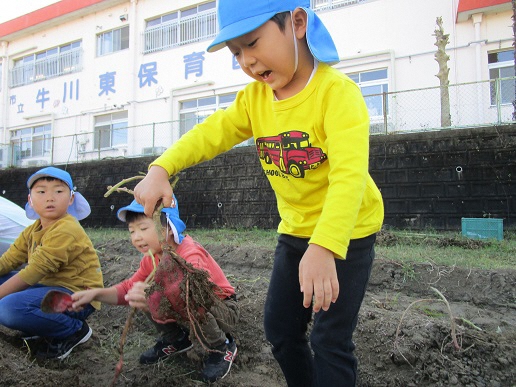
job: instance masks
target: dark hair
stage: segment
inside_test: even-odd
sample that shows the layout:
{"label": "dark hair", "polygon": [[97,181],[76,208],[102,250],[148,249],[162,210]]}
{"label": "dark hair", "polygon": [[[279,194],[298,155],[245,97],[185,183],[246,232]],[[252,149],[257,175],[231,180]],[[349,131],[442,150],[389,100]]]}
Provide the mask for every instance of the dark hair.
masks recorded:
{"label": "dark hair", "polygon": [[[126,211],[126,223],[131,223],[136,221],[142,218],[147,218],[147,217],[144,213],[129,211],[130,210]],[[167,225],[167,221],[166,214],[162,213],[160,215],[160,221],[162,226],[164,227]]]}
{"label": "dark hair", "polygon": [[32,188],[38,181],[43,180],[50,182],[53,181],[58,180],[62,182],[67,188],[68,186],[68,184],[60,179],[49,176],[44,176],[35,180],[30,187],[31,190]]}
{"label": "dark hair", "polygon": [[128,224],[136,221],[140,219],[141,218],[146,218],[146,215],[143,213],[136,212],[130,211],[126,211],[126,223],[128,223]]}
{"label": "dark hair", "polygon": [[165,227],[167,226],[167,216],[166,214],[162,212],[160,215],[160,221],[162,226]]}
{"label": "dark hair", "polygon": [[286,20],[288,14],[289,16],[290,12],[289,11],[285,11],[285,12],[278,13],[271,18],[270,20],[276,23],[282,32],[285,32]]}

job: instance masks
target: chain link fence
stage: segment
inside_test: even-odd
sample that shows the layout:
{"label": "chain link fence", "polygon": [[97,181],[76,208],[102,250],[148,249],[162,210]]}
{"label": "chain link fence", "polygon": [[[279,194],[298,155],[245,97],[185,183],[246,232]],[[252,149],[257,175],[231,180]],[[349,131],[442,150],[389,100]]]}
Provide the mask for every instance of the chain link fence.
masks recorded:
{"label": "chain link fence", "polygon": [[[371,116],[371,135],[403,133],[426,130],[456,129],[483,126],[509,124],[513,123],[516,77],[479,82],[450,85],[444,88],[435,87],[368,95],[364,96]],[[106,159],[148,156],[158,156],[187,130],[186,122],[179,121],[169,121],[128,127],[103,127],[92,131],[77,127],[75,134],[63,136],[33,133],[24,138],[12,139],[10,143],[0,145],[0,168],[17,167],[29,167],[75,163]],[[254,141],[250,140],[239,145],[252,145]]]}
{"label": "chain link fence", "polygon": [[[514,107],[512,103],[515,99],[515,77],[478,82],[449,85],[448,87],[434,87],[378,94],[365,95],[366,102],[376,97],[377,101],[374,105],[378,105],[381,98],[381,110],[377,106],[373,110],[368,104],[371,116],[371,134],[386,134],[427,130],[455,129],[513,123],[513,117]],[[378,110],[382,115],[377,114]]]}

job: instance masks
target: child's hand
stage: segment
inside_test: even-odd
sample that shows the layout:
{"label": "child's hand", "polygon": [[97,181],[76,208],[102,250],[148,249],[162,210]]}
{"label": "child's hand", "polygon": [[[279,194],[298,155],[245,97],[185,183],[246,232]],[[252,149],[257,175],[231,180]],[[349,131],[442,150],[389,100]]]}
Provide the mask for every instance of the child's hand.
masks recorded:
{"label": "child's hand", "polygon": [[149,309],[146,298],[145,289],[149,287],[149,285],[143,282],[136,282],[128,292],[125,296],[125,300],[129,303],[130,306],[141,310],[147,312],[149,311]]}
{"label": "child's hand", "polygon": [[79,312],[79,311],[83,310],[84,306],[85,305],[90,304],[95,298],[96,293],[96,289],[87,289],[89,290],[80,291],[73,294],[71,296],[73,302],[71,307],[71,311]]}
{"label": "child's hand", "polygon": [[301,292],[304,292],[303,306],[306,308],[310,307],[314,296],[314,304],[313,308],[314,312],[319,312],[321,308],[326,311],[330,308],[330,303],[336,301],[339,293],[339,285],[336,270],[334,254],[329,250],[318,245],[310,244],[302,258],[299,265],[299,279]]}
{"label": "child's hand", "polygon": [[148,217],[152,217],[154,211],[156,206],[161,199],[164,207],[176,206],[173,200],[173,192],[169,180],[169,174],[164,168],[157,166],[152,166],[143,180],[140,181],[136,186],[134,190],[134,196],[137,202],[141,204],[144,208],[144,212]]}

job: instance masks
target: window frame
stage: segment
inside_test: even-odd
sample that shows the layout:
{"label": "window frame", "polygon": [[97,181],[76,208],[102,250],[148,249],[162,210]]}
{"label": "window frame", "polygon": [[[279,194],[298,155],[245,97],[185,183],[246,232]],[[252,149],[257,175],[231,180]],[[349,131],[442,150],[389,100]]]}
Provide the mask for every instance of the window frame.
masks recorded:
{"label": "window frame", "polygon": [[235,98],[237,93],[229,93],[218,95],[213,95],[205,97],[194,98],[185,100],[179,102],[179,137],[183,136],[197,124],[201,123],[210,115],[219,109],[224,109],[231,105]]}
{"label": "window frame", "polygon": [[[197,124],[201,123],[210,115],[220,109],[225,109],[233,103],[238,93],[236,92],[195,98],[186,99],[179,102],[179,137],[183,136]],[[236,146],[254,145],[254,138],[249,139]],[[214,102],[210,103],[212,99]]]}
{"label": "window frame", "polygon": [[[128,145],[128,136],[129,132],[128,125],[128,112],[125,110],[122,111],[94,116],[93,151],[110,150],[119,147],[124,147]],[[109,136],[102,136],[108,132]]]}
{"label": "window frame", "polygon": [[324,10],[334,9],[343,7],[350,6],[365,2],[370,0],[311,0],[310,8],[316,12]]}
{"label": "window frame", "polygon": [[19,157],[13,160],[13,165],[17,165],[20,160],[29,159],[36,157],[45,157],[51,154],[52,148],[52,128],[50,123],[39,125],[26,127],[13,130],[10,133],[10,145],[13,150],[13,156],[16,152],[15,151],[16,146],[19,146]]}
{"label": "window frame", "polygon": [[[388,100],[387,98],[386,111],[384,113],[383,98],[383,93],[389,93],[389,72],[387,67],[367,70],[346,74],[359,86],[367,106],[369,115],[372,121],[380,119],[389,114],[389,109]],[[377,93],[365,93],[366,89],[375,87],[380,87]],[[374,77],[374,73],[379,73],[377,74],[385,73],[385,77]],[[371,110],[375,107],[375,111]]]}
{"label": "window frame", "polygon": [[11,87],[16,87],[76,72],[82,71],[82,39],[79,39],[40,51],[18,58],[13,61],[13,67],[10,71],[10,79]]}
{"label": "window frame", "polygon": [[129,49],[130,29],[129,31],[130,25],[125,25],[123,26],[99,33],[96,37],[96,49],[97,57],[101,57],[121,51]]}
{"label": "window frame", "polygon": [[[514,76],[516,75],[514,69],[514,49],[506,49],[492,52],[488,52],[488,71],[490,83],[490,106],[493,107],[498,105],[497,96],[499,93],[500,101],[500,105],[508,105],[513,103],[515,93]],[[510,53],[510,59],[503,60],[499,60],[501,55]],[[505,70],[510,74],[501,74]]]}
{"label": "window frame", "polygon": [[143,54],[150,53],[212,38],[216,35],[218,26],[216,15],[216,1],[211,1],[199,4],[158,16],[146,20],[146,27],[142,34],[143,46]]}

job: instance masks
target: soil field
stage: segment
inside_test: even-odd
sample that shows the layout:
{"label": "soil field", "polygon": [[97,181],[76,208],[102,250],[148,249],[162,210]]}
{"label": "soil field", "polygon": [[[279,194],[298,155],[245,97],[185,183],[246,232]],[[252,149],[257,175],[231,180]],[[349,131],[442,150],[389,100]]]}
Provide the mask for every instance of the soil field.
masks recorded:
{"label": "soil field", "polygon": [[[516,386],[516,270],[485,270],[438,266],[430,263],[408,265],[380,258],[376,259],[368,289],[360,314],[359,323],[355,333],[356,353],[359,359],[359,386],[490,386]],[[120,337],[129,312],[128,308],[105,305],[87,320],[93,331],[92,339],[77,348],[63,361],[38,362],[31,357],[18,332],[0,327],[0,386],[110,386],[120,357],[118,352]],[[238,355],[229,375],[216,385],[222,386],[287,386],[262,333],[263,307],[272,265],[274,246],[263,248],[214,244],[205,244],[237,289],[241,310],[241,320],[235,335],[238,346]],[[142,314],[136,314],[124,348],[124,366],[115,386],[202,386],[199,376],[204,353],[198,344],[189,352],[156,365],[144,366],[138,363],[139,354],[154,344],[156,334],[151,325]],[[113,240],[97,245],[103,269],[105,284],[110,286],[132,274],[138,266],[140,257],[128,241]],[[385,233],[379,237],[378,244],[394,242]],[[475,247],[464,245],[464,249]]]}

